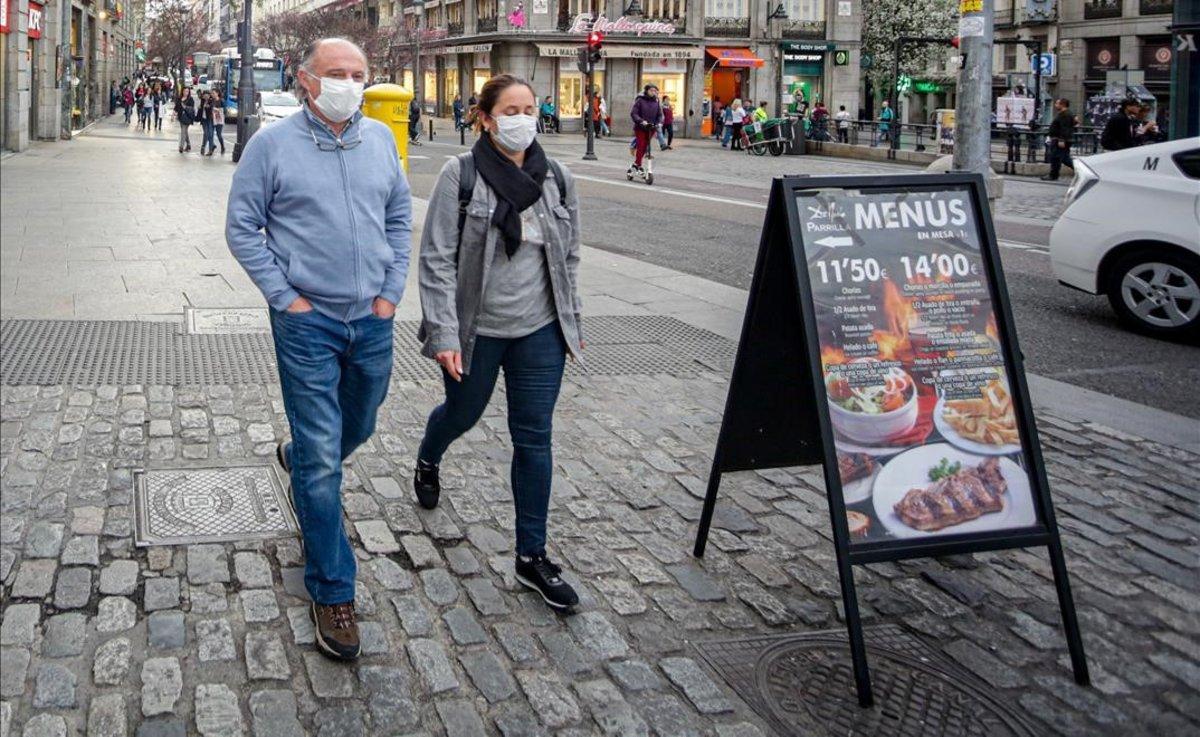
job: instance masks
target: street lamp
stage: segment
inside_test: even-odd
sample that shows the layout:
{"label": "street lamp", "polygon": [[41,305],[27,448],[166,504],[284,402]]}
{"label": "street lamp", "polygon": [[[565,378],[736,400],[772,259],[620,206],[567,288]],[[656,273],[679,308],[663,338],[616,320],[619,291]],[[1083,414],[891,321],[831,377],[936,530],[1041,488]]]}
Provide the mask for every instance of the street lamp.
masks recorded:
{"label": "street lamp", "polygon": [[788,15],[782,3],[779,3],[775,9],[767,17],[767,21],[776,20],[784,20],[788,19]]}
{"label": "street lamp", "polygon": [[[777,67],[776,102],[776,109],[778,113],[782,114],[782,87],[783,67],[784,63],[782,46],[777,44],[778,48],[779,60]],[[772,20],[787,20],[788,16],[786,11],[782,2],[777,4],[774,10],[767,15],[768,34],[769,36],[769,28]],[[770,6],[768,3],[767,7],[769,10]]]}
{"label": "street lamp", "polygon": [[638,17],[644,15],[641,5],[640,0],[632,0],[628,6],[624,11],[624,16],[629,16]]}
{"label": "street lamp", "polygon": [[240,67],[238,88],[237,125],[237,139],[233,152],[233,162],[238,162],[250,138],[258,129],[258,117],[254,114],[255,108],[254,66],[252,39],[252,0],[243,0],[243,20],[240,25],[239,32]]}

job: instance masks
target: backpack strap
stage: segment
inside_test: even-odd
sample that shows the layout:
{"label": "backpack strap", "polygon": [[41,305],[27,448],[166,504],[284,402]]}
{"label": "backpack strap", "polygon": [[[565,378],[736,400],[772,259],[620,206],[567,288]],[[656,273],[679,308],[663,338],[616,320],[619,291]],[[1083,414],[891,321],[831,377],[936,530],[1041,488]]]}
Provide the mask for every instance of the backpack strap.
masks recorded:
{"label": "backpack strap", "polygon": [[461,246],[462,231],[467,217],[467,209],[473,197],[474,188],[477,176],[477,171],[472,153],[468,152],[457,155],[459,162],[459,173],[460,177],[458,195],[458,241]]}
{"label": "backpack strap", "polygon": [[566,191],[565,178],[561,164],[555,159],[551,158],[547,158],[548,164],[554,175],[556,187],[559,193],[559,202],[561,206],[566,207],[567,194]]}

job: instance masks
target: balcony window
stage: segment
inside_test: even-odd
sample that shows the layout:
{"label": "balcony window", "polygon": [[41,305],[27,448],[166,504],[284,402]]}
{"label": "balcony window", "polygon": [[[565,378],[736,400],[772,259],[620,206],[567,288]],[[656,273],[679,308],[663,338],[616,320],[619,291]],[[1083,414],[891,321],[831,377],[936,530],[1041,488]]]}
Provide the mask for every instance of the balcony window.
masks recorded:
{"label": "balcony window", "polygon": [[1085,0],[1084,9],[1084,19],[1098,19],[1119,17],[1122,15],[1121,0]]}
{"label": "balcony window", "polygon": [[490,32],[495,32],[497,29],[497,0],[480,0],[477,4],[477,31],[481,33]]}
{"label": "balcony window", "polygon": [[783,3],[788,19],[781,24],[781,35],[785,38],[825,38],[825,6],[823,0],[785,0]]}
{"label": "balcony window", "polygon": [[1139,0],[1139,11],[1141,15],[1168,14],[1173,13],[1174,4],[1174,0]]}
{"label": "balcony window", "polygon": [[687,0],[645,0],[642,4],[644,16],[646,20],[663,20],[682,21],[686,18],[687,10]]}
{"label": "balcony window", "polygon": [[705,36],[744,38],[750,36],[750,26],[748,0],[706,0],[705,7]]}

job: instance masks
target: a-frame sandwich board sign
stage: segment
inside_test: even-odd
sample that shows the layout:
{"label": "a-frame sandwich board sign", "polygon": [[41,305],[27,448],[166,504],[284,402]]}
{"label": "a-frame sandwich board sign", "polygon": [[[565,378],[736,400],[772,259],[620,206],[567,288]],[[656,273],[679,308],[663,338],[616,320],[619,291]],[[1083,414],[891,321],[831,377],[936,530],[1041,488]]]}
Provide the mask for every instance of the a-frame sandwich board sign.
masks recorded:
{"label": "a-frame sandwich board sign", "polygon": [[874,177],[784,177],[773,183],[744,323],[694,549],[695,556],[703,556],[722,473],[822,463],[859,702],[865,706],[873,702],[852,566],[875,562],[1023,547],[1047,547],[1076,682],[1090,681],[982,177],[971,173]]}

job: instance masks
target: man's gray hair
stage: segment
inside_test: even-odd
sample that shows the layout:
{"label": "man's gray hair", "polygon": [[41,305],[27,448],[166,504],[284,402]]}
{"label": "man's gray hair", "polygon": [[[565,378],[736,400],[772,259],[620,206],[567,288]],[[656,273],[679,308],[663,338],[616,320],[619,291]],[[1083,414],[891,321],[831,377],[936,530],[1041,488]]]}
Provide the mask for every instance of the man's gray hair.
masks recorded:
{"label": "man's gray hair", "polygon": [[[340,37],[328,37],[314,41],[306,47],[301,57],[298,68],[312,75],[312,62],[319,50],[326,44],[346,44],[353,48],[369,66],[369,59],[360,46],[348,39]],[[298,99],[303,102],[306,98],[307,93],[303,86],[297,83],[294,90]]]}

